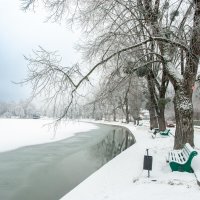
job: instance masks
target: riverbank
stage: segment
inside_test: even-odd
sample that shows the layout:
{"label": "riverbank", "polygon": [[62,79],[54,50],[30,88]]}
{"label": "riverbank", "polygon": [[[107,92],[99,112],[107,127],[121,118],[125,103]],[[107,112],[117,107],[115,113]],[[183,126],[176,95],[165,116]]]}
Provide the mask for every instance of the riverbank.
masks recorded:
{"label": "riverbank", "polygon": [[[117,154],[126,147],[131,145],[134,141],[134,139],[130,133],[124,128],[98,124],[96,129],[84,132],[85,126],[89,127],[93,127],[93,124],[74,122],[67,122],[64,135],[69,136],[71,131],[67,129],[73,124],[73,130],[77,130],[76,126],[79,126],[80,132],[69,138],[54,142],[49,142],[42,144],[28,146],[14,150],[0,153],[0,200],[57,200],[71,190],[110,160]],[[27,129],[27,136],[38,139],[41,137],[36,137],[44,133],[42,128],[36,129],[35,123],[41,124],[43,122],[39,120],[35,121],[27,121],[34,136],[30,134]],[[20,124],[25,120],[17,120],[17,127],[22,130]],[[18,133],[17,137],[24,136],[19,134]],[[24,142],[24,137],[20,139]],[[8,122],[12,124],[12,120]],[[0,126],[0,132],[2,130]],[[10,138],[11,140],[15,138]]]}
{"label": "riverbank", "polygon": [[[166,156],[169,150],[173,149],[174,137],[172,136],[166,137],[158,136],[153,140],[148,130],[148,127],[144,125],[136,127],[131,124],[112,123],[106,122],[100,122],[102,123],[125,126],[133,133],[136,139],[136,144],[135,144],[112,160],[84,181],[61,199],[62,200],[104,200],[102,199],[111,200],[131,200],[135,198],[147,200],[149,197],[155,200],[165,199],[176,200],[180,199],[183,200],[195,200],[200,198],[200,188],[197,184],[196,178],[194,174],[177,172],[171,172],[169,165],[166,161]],[[153,156],[153,168],[149,179],[147,176],[147,171],[143,171],[143,158],[146,153],[147,147],[149,150],[149,154]],[[193,159],[193,165],[196,169],[197,174],[200,172],[200,156]],[[200,155],[200,136],[199,132],[195,132],[195,145]],[[174,133],[175,129],[171,127],[171,132]]]}

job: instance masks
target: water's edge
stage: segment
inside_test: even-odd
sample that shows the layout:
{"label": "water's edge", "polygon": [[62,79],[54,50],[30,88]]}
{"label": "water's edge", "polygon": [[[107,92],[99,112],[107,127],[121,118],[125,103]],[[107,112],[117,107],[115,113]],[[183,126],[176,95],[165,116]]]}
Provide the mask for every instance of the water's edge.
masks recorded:
{"label": "water's edge", "polygon": [[74,134],[75,136],[56,142],[46,144],[23,147],[19,149],[3,153],[0,154],[0,199],[7,200],[55,200],[59,199],[68,192],[77,186],[81,182],[117,155],[135,142],[134,137],[127,128],[118,126],[95,124],[100,128],[86,132]]}

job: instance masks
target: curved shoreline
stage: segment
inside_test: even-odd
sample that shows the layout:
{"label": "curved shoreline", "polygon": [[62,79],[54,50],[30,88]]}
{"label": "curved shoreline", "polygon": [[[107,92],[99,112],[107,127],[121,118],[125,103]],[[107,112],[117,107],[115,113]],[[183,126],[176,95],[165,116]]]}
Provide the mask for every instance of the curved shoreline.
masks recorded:
{"label": "curved shoreline", "polygon": [[[181,195],[181,200],[189,200],[187,199],[195,200],[200,198],[199,187],[196,182],[196,179],[193,174],[180,172],[171,172],[169,165],[165,160],[165,157],[170,149],[173,149],[173,145],[174,137],[163,137],[159,136],[155,139],[152,139],[147,127],[143,126],[134,127],[133,125],[127,124],[111,123],[103,122],[103,124],[110,125],[115,125],[128,128],[131,133],[133,134],[137,142],[117,156],[89,177],[70,192],[61,198],[60,200],[101,200],[105,199],[108,200],[132,200],[134,196],[135,199],[145,200],[150,197],[155,200],[165,199],[176,200]],[[146,153],[147,148],[149,149],[149,153],[153,156],[153,167],[151,173],[151,177],[147,179],[147,171],[143,171],[143,158]],[[200,141],[200,137],[198,137],[196,141]],[[171,131],[173,132],[176,130],[172,128]]]}

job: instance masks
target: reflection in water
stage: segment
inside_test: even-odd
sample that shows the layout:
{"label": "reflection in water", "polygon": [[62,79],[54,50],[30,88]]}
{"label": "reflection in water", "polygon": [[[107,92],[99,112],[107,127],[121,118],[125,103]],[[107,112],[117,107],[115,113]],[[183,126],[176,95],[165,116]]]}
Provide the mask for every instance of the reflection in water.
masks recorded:
{"label": "reflection in water", "polygon": [[114,157],[135,142],[134,137],[129,133],[127,129],[115,127],[99,125],[100,129],[93,130],[85,133],[78,134],[75,136],[62,141],[47,144],[31,146],[18,149],[10,152],[0,153],[0,200],[57,200],[75,187],[81,182]]}
{"label": "reflection in water", "polygon": [[112,130],[112,132],[104,138],[101,142],[96,145],[92,147],[90,152],[95,156],[98,157],[98,161],[100,162],[100,166],[104,165],[106,163],[112,159],[126,149],[135,143],[135,139],[134,137],[127,129],[123,128],[119,128]]}

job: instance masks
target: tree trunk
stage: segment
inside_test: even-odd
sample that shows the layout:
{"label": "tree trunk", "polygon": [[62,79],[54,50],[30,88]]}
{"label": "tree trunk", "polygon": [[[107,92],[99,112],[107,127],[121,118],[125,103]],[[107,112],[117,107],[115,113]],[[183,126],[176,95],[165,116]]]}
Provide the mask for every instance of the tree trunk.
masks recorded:
{"label": "tree trunk", "polygon": [[126,94],[125,99],[125,111],[126,119],[126,123],[129,123],[130,122],[129,117],[129,113],[128,102],[128,98]]}
{"label": "tree trunk", "polygon": [[157,128],[158,128],[158,121],[156,115],[155,109],[152,107],[149,108],[150,122],[150,129]]}
{"label": "tree trunk", "polygon": [[168,86],[169,80],[168,78],[165,70],[163,70],[163,73],[160,87],[159,92],[159,101],[160,101],[159,105],[158,120],[159,126],[159,130],[164,131],[166,130],[165,113],[165,111],[166,103],[167,103],[165,98],[166,92]]}
{"label": "tree trunk", "polygon": [[193,108],[192,99],[188,96],[186,92],[188,90],[182,86],[175,89],[174,106],[176,122],[176,128],[174,145],[174,149],[179,149],[184,147],[182,146],[186,143],[190,143],[191,146],[194,146],[194,142],[193,141],[194,137],[193,120]]}
{"label": "tree trunk", "polygon": [[161,106],[159,110],[159,114],[158,118],[159,128],[160,131],[165,131],[166,129],[165,116],[164,115],[165,107],[163,106]]}
{"label": "tree trunk", "polygon": [[92,117],[92,119],[95,119],[95,116],[96,106],[94,102],[93,104]]}
{"label": "tree trunk", "polygon": [[149,93],[149,105],[150,121],[150,126],[151,130],[152,128],[156,128],[160,127],[158,125],[158,119],[157,117],[158,115],[156,111],[156,107],[157,107],[156,103],[155,94],[155,84],[153,80],[153,79],[149,73],[147,76],[147,82]]}
{"label": "tree trunk", "polygon": [[113,112],[113,121],[116,121],[116,109],[114,107]]}

